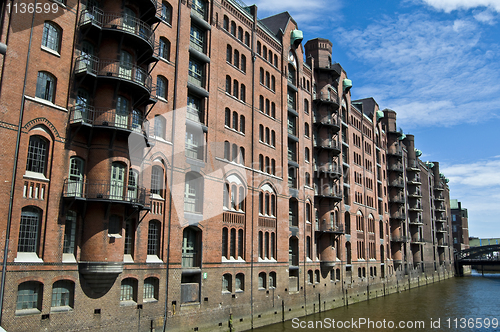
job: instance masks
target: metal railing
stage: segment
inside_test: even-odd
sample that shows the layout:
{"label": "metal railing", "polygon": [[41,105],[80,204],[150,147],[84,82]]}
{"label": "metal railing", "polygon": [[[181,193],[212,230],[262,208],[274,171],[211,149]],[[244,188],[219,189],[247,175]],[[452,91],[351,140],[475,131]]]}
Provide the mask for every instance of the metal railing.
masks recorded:
{"label": "metal railing", "polygon": [[84,105],[78,105],[70,109],[70,123],[86,123],[95,126],[103,126],[124,129],[138,132],[142,132],[142,126],[144,118],[142,113],[134,112],[119,112],[115,109],[103,108],[96,108],[92,106]]}
{"label": "metal railing", "polygon": [[340,145],[336,140],[330,139],[326,139],[316,138],[314,141],[315,145],[319,147],[326,148],[331,148],[340,150]]}
{"label": "metal railing", "polygon": [[396,219],[406,219],[406,214],[402,212],[393,212],[395,213],[391,213],[391,218]]}
{"label": "metal railing", "polygon": [[191,70],[190,70],[188,74],[188,82],[196,86],[200,87],[204,89],[206,80],[204,75],[197,73]]}
{"label": "metal railing", "polygon": [[147,197],[147,193],[146,188],[140,187],[129,187],[118,181],[77,181],[66,179],[63,185],[63,197],[70,197],[88,199],[96,199],[120,201],[127,202],[135,204],[146,205]]}
{"label": "metal railing", "polygon": [[102,28],[106,28],[120,30],[133,34],[143,39],[153,47],[154,45],[155,37],[150,25],[141,20],[131,16],[121,13],[105,12],[95,7],[91,9],[87,9],[82,12],[80,19],[80,25],[83,25],[91,23]]}
{"label": "metal railing", "polygon": [[317,224],[317,226],[316,230],[322,232],[332,233],[343,234],[345,233],[343,224],[333,224],[333,225],[329,222],[328,222],[324,221],[326,222],[321,222]]}
{"label": "metal railing", "polygon": [[123,63],[118,60],[112,59],[100,59],[94,56],[85,55],[77,57],[75,65],[75,73],[78,74],[84,72],[94,75],[104,77],[113,77],[130,81],[144,87],[150,94],[152,90],[152,79],[151,75],[147,73],[147,71],[132,63]]}
{"label": "metal railing", "polygon": [[332,90],[331,91],[330,93],[323,92],[315,94],[315,98],[316,100],[320,100],[324,102],[332,102],[338,104],[338,96],[336,91]]}
{"label": "metal railing", "polygon": [[392,236],[391,239],[392,242],[408,242],[409,238],[410,237],[404,236]]}

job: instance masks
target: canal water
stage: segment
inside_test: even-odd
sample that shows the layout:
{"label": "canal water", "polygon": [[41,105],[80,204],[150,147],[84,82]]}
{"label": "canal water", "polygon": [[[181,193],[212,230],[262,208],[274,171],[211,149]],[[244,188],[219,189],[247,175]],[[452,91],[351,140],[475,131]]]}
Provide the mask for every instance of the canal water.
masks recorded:
{"label": "canal water", "polygon": [[425,286],[375,299],[288,321],[253,330],[259,332],[306,331],[413,331],[500,331],[500,274],[483,274],[473,271],[472,275],[459,278],[453,278]]}

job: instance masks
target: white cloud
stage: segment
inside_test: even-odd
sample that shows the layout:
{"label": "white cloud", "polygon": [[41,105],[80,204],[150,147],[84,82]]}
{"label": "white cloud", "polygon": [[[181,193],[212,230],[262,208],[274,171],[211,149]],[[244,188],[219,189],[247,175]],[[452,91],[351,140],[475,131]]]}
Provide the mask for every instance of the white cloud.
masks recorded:
{"label": "white cloud", "polygon": [[[439,21],[428,15],[416,12],[409,14],[402,14],[394,18],[386,16],[363,29],[348,30],[341,28],[336,30],[334,40],[347,50],[352,59],[364,63],[363,72],[348,72],[354,84],[352,91],[355,98],[374,97],[382,108],[388,107],[398,112],[398,124],[411,127],[418,125],[450,126],[458,123],[483,121],[496,116],[500,103],[500,79],[499,52],[495,49],[498,45],[487,45],[482,42],[482,30],[478,23],[471,18]],[[473,108],[475,116],[470,116]]]}
{"label": "white cloud", "polygon": [[476,11],[473,15],[473,16],[477,21],[491,25],[495,24],[496,23],[496,19],[494,14],[489,10],[485,10],[483,11]]}
{"label": "white cloud", "polygon": [[444,11],[448,13],[454,10],[466,10],[479,7],[486,7],[496,11],[500,13],[500,1],[496,0],[421,0],[426,4],[436,9]]}
{"label": "white cloud", "polygon": [[257,6],[259,19],[263,18],[283,12],[288,11],[301,28],[307,27],[308,31],[319,31],[325,28],[331,21],[341,19],[340,11],[342,0],[314,0],[310,1],[298,0],[282,0],[278,1],[260,0],[253,1]]}
{"label": "white cloud", "polygon": [[455,198],[462,202],[462,207],[467,209],[469,213],[469,228],[471,236],[488,237],[495,237],[500,236],[500,231],[498,225],[497,214],[493,213],[500,204],[500,174],[498,170],[500,167],[500,160],[499,155],[488,159],[469,164],[441,165],[440,171],[450,180],[449,185],[452,198]]}

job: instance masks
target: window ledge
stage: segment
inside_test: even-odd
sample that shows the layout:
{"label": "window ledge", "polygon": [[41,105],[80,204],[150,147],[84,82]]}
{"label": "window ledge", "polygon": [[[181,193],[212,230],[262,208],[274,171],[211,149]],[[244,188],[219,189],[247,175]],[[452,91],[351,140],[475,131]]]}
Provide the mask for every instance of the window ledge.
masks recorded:
{"label": "window ledge", "polygon": [[73,311],[73,308],[69,306],[60,306],[58,307],[51,307],[50,311],[51,313],[60,312],[64,312]]}
{"label": "window ledge", "polygon": [[157,99],[163,102],[168,103],[168,100],[163,97],[159,96],[156,96]]}
{"label": "window ledge", "polygon": [[42,173],[40,173],[29,171],[25,171],[25,173],[23,177],[24,178],[39,180],[47,182],[50,182],[50,180],[45,177]]}
{"label": "window ledge", "polygon": [[156,255],[147,255],[146,262],[147,263],[163,263],[163,261]]}
{"label": "window ledge", "polygon": [[123,237],[119,234],[108,234],[108,237],[111,238],[121,238]]}
{"label": "window ledge", "polygon": [[120,305],[121,307],[126,306],[135,306],[136,304],[136,302],[132,300],[127,300],[125,301],[120,301]]}
{"label": "window ledge", "polygon": [[67,253],[63,253],[62,262],[63,263],[75,263],[77,262],[75,258],[74,254]]}
{"label": "window ledge", "polygon": [[157,200],[165,201],[166,200],[159,195],[157,194],[151,194],[151,197],[150,198]]}
{"label": "window ledge", "polygon": [[14,260],[15,263],[19,262],[28,263],[43,263],[43,259],[39,258],[36,253],[20,252],[19,253],[18,251],[17,256]]}
{"label": "window ledge", "polygon": [[229,263],[244,263],[246,262],[243,258],[239,257],[236,259],[235,258],[231,256],[230,259],[225,258],[227,257],[222,257],[222,262]]}
{"label": "window ledge", "polygon": [[126,263],[134,263],[134,261],[131,255],[129,254],[124,254],[124,259],[122,260]]}
{"label": "window ledge", "polygon": [[58,56],[56,57],[61,57],[60,53],[54,50],[42,45],[41,48],[44,51],[53,55]]}
{"label": "window ledge", "polygon": [[159,300],[152,298],[154,299],[143,299],[143,303],[157,303],[158,301]]}
{"label": "window ledge", "polygon": [[40,310],[36,308],[31,308],[33,309],[24,309],[16,310],[15,313],[16,316],[32,315],[36,314],[40,314]]}
{"label": "window ledge", "polygon": [[56,109],[62,111],[67,112],[69,111],[65,108],[57,105],[47,100],[41,98],[35,97],[33,97],[25,95],[25,99],[45,105]]}
{"label": "window ledge", "polygon": [[271,259],[267,258],[260,258],[259,256],[258,261],[259,262],[277,262],[276,259],[272,258]]}

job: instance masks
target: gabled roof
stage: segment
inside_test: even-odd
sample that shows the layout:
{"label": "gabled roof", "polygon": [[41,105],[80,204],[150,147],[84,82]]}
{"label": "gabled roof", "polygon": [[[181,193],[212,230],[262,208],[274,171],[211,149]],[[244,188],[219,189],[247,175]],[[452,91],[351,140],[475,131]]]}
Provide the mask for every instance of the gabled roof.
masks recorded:
{"label": "gabled roof", "polygon": [[285,12],[278,14],[259,20],[259,22],[266,26],[275,36],[280,36],[280,30],[284,32],[285,31],[289,21],[293,18],[291,16],[288,12]]}

